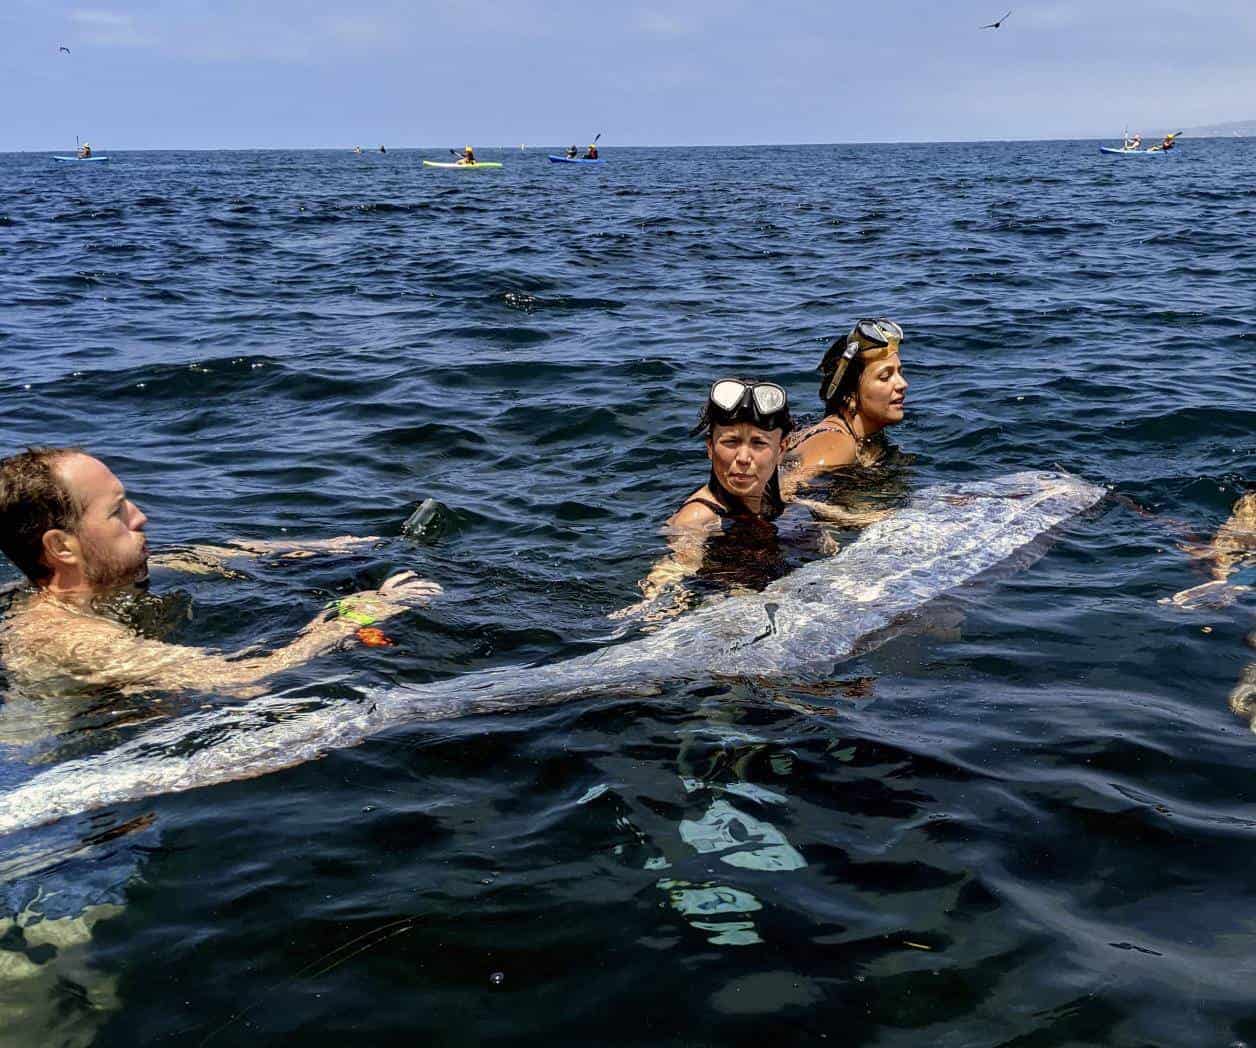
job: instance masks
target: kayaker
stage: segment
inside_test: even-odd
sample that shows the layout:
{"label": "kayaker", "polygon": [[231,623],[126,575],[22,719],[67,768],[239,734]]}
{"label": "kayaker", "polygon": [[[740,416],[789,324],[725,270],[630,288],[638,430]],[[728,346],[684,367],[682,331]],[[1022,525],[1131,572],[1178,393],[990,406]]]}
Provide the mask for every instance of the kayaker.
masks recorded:
{"label": "kayaker", "polygon": [[386,154],[387,150],[383,144],[381,144],[379,148],[379,152],[382,154]]}
{"label": "kayaker", "polygon": [[441,588],[406,571],[391,577],[379,589],[351,594],[309,623],[293,640],[262,655],[251,653],[235,657],[197,647],[170,644],[141,635],[125,615],[142,602],[161,600],[146,593],[150,556],[145,532],[147,519],[106,465],[78,448],[33,448],[0,461],[0,550],[28,577],[30,589],[16,597],[0,624],[0,661],[6,674],[45,691],[50,686],[63,693],[100,689],[184,689],[214,691],[246,689],[271,675],[332,651],[367,627],[371,627],[437,595]]}
{"label": "kayaker", "polygon": [[715,380],[691,436],[706,431],[705,446],[711,469],[706,483],[686,499],[666,523],[671,550],[638,585],[645,599],[612,614],[612,619],[645,612],[651,619],[679,612],[686,601],[684,588],[677,588],[674,601],[665,609],[657,604],[662,591],[678,587],[685,578],[701,572],[746,583],[746,573],[768,574],[763,583],[776,576],[775,529],[771,524],[785,509],[777,470],[787,436],[793,427],[785,389],[775,383],[729,377]]}
{"label": "kayaker", "polygon": [[596,144],[590,144],[583,158],[589,160],[594,160],[598,159],[598,149]]}
{"label": "kayaker", "polygon": [[1142,141],[1142,137],[1140,133],[1135,133],[1132,138],[1127,138],[1125,139],[1123,148],[1130,150],[1136,150],[1141,148]]}
{"label": "kayaker", "polygon": [[577,159],[579,156],[578,146],[572,144],[566,152],[566,158],[571,159]]}
{"label": "kayaker", "polygon": [[898,351],[904,334],[898,324],[884,318],[859,320],[850,334],[831,343],[818,369],[823,374],[819,391],[826,415],[818,422],[789,436],[782,469],[788,495],[813,476],[854,464],[869,465],[881,459],[885,453],[883,430],[904,420],[906,383]]}
{"label": "kayaker", "polygon": [[1165,136],[1160,145],[1160,149],[1163,151],[1169,151],[1175,147],[1175,140],[1176,134],[1171,133]]}
{"label": "kayaker", "polygon": [[88,143],[84,142],[79,148],[76,155],[81,159],[86,159],[92,157],[92,146]]}
{"label": "kayaker", "polygon": [[477,163],[474,151],[471,145],[467,145],[457,163],[460,165],[473,165]]}

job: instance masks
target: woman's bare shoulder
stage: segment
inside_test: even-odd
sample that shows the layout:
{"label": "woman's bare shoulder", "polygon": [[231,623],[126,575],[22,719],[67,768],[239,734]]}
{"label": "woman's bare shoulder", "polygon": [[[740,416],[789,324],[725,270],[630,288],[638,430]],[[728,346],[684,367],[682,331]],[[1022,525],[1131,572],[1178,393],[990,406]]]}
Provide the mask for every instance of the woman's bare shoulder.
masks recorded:
{"label": "woman's bare shoulder", "polygon": [[717,502],[709,489],[704,485],[692,494],[675,514],[668,520],[666,525],[669,529],[692,530],[708,530],[719,522],[720,516],[709,504]]}
{"label": "woman's bare shoulder", "polygon": [[787,454],[786,461],[791,467],[806,470],[832,468],[848,465],[855,461],[857,447],[854,438],[843,429],[824,429],[804,439]]}

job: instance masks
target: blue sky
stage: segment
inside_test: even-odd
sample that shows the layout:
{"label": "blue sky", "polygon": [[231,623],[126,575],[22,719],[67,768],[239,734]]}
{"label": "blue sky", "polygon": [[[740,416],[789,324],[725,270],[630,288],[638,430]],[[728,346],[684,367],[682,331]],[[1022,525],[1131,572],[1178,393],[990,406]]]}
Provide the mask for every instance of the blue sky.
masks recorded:
{"label": "blue sky", "polygon": [[[871,0],[858,4],[835,0],[690,0],[682,4],[564,0],[356,0],[126,0],[68,3],[57,0],[5,0],[0,9],[0,78],[8,104],[0,129],[0,150],[65,148],[78,133],[107,148],[286,148],[364,145],[555,144],[604,132],[606,145],[1047,138],[1117,134],[1127,124],[1147,129],[1256,118],[1256,2],[1246,0]],[[1002,30],[981,32],[975,27],[1002,14],[1008,5],[1016,9]]]}

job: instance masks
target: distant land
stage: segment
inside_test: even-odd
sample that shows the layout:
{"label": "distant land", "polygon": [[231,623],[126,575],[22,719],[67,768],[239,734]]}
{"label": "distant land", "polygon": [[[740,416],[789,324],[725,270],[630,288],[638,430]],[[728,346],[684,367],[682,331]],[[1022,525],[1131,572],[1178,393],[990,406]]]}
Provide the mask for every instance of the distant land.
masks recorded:
{"label": "distant land", "polygon": [[1256,137],[1256,120],[1227,122],[1193,127],[1183,129],[1184,136],[1201,137]]}

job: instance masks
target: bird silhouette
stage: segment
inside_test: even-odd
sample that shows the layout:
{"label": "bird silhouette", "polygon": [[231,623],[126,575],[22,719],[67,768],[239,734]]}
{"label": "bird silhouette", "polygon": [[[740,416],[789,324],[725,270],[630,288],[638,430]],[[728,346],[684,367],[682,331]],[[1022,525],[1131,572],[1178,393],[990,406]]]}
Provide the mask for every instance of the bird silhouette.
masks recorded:
{"label": "bird silhouette", "polygon": [[997,29],[1001,27],[1002,23],[1006,21],[1013,11],[1014,10],[1009,10],[1006,14],[999,19],[989,24],[978,27],[981,29]]}
{"label": "bird silhouette", "polygon": [[70,55],[71,52],[69,48],[62,45],[59,48],[59,52],[63,52]]}

